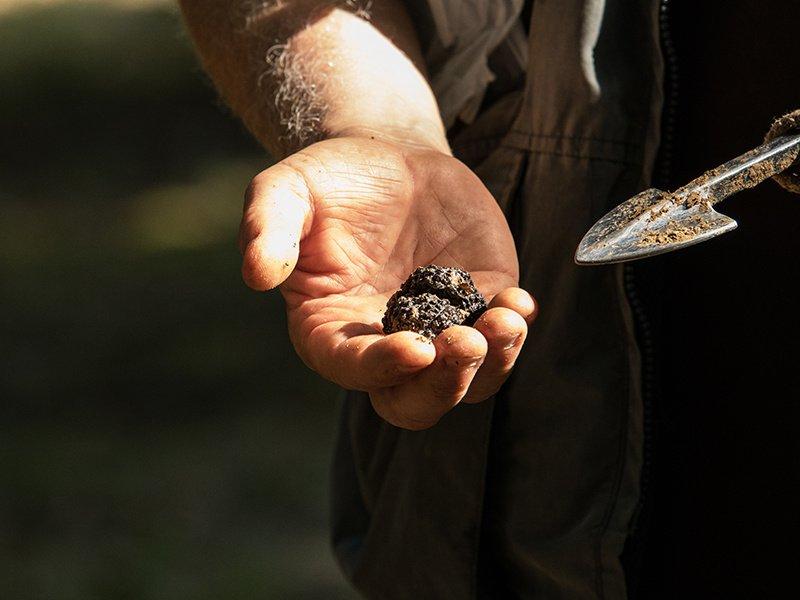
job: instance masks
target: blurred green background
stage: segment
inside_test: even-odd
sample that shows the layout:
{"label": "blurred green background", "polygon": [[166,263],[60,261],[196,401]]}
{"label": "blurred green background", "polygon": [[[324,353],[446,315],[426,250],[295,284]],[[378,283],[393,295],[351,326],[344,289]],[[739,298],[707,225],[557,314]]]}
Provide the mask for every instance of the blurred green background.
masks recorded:
{"label": "blurred green background", "polygon": [[337,570],[328,547],[328,467],[336,426],[338,392],[304,368],[289,346],[280,295],[249,292],[241,282],[235,239],[244,187],[270,160],[221,106],[195,60],[175,6],[164,1],[32,2],[0,0],[0,408],[0,599],[125,599],[354,598]]}

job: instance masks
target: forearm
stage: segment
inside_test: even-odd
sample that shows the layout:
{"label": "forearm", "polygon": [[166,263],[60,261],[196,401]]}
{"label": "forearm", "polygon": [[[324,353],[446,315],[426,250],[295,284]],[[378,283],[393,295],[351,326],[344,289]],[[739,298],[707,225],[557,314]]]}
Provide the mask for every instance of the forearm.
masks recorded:
{"label": "forearm", "polygon": [[376,0],[370,4],[367,18],[352,12],[353,2],[333,2],[329,0],[276,0],[256,2],[245,0],[180,0],[184,15],[205,67],[227,103],[274,156],[280,158],[320,138],[353,135],[363,135],[427,146],[449,152],[436,102],[424,76],[418,43],[412,26],[399,0]]}

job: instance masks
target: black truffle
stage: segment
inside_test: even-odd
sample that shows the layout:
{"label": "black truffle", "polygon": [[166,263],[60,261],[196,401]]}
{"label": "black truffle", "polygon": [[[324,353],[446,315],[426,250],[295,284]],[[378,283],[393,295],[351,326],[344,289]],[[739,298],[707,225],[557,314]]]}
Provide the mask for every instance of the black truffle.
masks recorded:
{"label": "black truffle", "polygon": [[388,334],[405,330],[414,331],[429,338],[434,337],[450,326],[463,324],[472,325],[487,308],[486,301],[476,288],[470,275],[462,269],[429,265],[416,269],[388,301],[383,321],[384,332]]}

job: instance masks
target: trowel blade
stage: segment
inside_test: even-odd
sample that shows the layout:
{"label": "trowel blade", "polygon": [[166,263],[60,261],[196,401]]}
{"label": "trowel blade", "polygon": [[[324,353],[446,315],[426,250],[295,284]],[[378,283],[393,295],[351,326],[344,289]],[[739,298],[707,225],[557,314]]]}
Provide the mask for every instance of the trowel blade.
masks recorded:
{"label": "trowel blade", "polygon": [[577,264],[605,264],[623,262],[653,256],[702,242],[734,229],[738,226],[734,220],[714,210],[710,203],[701,201],[689,204],[684,197],[678,197],[655,188],[651,188],[622,203],[596,223],[583,238],[574,257]]}

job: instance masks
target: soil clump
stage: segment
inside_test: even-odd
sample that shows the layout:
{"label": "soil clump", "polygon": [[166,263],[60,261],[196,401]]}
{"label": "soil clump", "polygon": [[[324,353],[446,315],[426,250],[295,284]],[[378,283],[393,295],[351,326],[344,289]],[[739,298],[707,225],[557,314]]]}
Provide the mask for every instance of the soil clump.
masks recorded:
{"label": "soil clump", "polygon": [[384,332],[388,334],[400,331],[413,331],[431,339],[452,325],[473,325],[487,307],[486,300],[476,288],[470,274],[462,269],[433,265],[418,267],[392,296],[387,303],[387,308],[382,321]]}

